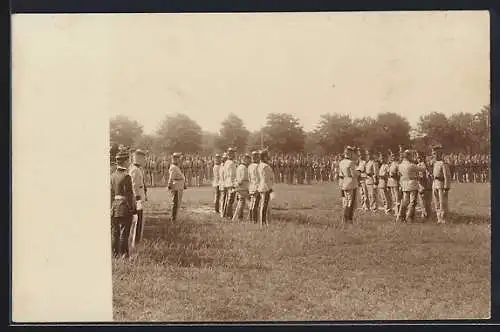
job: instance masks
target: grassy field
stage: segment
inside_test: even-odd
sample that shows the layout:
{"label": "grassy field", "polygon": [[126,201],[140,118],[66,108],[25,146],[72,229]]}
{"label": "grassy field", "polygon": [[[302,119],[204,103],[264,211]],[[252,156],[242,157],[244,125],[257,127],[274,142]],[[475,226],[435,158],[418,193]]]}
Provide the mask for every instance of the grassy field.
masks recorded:
{"label": "grassy field", "polygon": [[151,189],[146,213],[145,239],[130,261],[121,260],[113,262],[114,314],[116,321],[229,321],[288,320],[366,320],[487,318],[490,314],[490,196],[489,184],[455,184],[450,194],[451,215],[448,224],[395,224],[392,218],[380,213],[356,211],[355,226],[347,228],[341,227],[339,188],[335,183],[309,186],[278,185],[276,189],[277,197],[273,203],[272,224],[263,231],[253,224],[222,220],[211,212],[212,198],[211,187],[191,188],[186,191],[178,225],[167,225],[170,208],[168,192],[163,188]]}

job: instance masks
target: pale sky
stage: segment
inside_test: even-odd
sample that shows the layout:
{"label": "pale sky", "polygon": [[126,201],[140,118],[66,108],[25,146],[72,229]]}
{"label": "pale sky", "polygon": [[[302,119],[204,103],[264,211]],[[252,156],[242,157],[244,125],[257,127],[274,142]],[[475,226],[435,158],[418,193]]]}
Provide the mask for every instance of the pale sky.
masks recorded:
{"label": "pale sky", "polygon": [[[387,111],[404,115],[414,127],[420,115],[433,111],[439,111],[449,115],[459,111],[475,112],[489,102],[489,16],[487,11],[435,12],[295,13],[209,14],[105,14],[108,40],[103,49],[93,50],[98,54],[108,57],[108,69],[101,75],[108,77],[110,116],[122,114],[141,122],[146,133],[152,133],[167,113],[182,112],[194,119],[206,130],[217,131],[225,118],[231,111],[241,117],[249,130],[256,130],[264,123],[269,112],[286,112],[296,115],[306,130],[312,130],[318,122],[320,114],[331,112],[348,113],[355,118]],[[94,35],[96,29],[88,29]]]}

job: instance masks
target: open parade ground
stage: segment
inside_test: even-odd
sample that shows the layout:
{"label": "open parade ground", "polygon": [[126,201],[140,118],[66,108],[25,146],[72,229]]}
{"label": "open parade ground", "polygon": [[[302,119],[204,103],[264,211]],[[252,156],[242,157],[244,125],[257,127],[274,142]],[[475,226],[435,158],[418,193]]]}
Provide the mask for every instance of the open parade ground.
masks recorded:
{"label": "open parade ground", "polygon": [[261,229],[256,224],[232,222],[221,218],[213,212],[213,196],[211,187],[190,188],[185,192],[179,218],[175,225],[170,224],[169,194],[166,188],[151,188],[148,192],[149,200],[145,209],[145,237],[130,260],[113,261],[114,319],[118,321],[226,321],[301,320],[370,320],[487,318],[490,314],[490,223],[490,184],[454,183],[450,192],[450,215],[445,226],[434,223],[395,224],[393,217],[381,212],[363,212],[357,209],[354,226],[341,226],[341,201],[337,183],[302,185],[276,185],[276,198],[272,203],[271,222],[268,228]]}

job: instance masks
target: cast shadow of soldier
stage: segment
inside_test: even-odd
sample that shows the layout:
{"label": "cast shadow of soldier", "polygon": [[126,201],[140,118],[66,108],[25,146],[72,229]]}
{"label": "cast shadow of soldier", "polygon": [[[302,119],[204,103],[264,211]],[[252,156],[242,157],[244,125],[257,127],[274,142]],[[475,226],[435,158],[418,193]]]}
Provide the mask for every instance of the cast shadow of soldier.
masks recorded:
{"label": "cast shadow of soldier", "polygon": [[[215,227],[214,223],[194,223],[189,220],[190,216],[188,213],[182,221],[174,223],[170,222],[170,216],[167,211],[148,211],[145,215],[146,220],[143,237],[143,242],[138,249],[148,251],[147,257],[157,263],[167,263],[183,267],[200,267],[213,266],[215,263],[215,259],[206,255],[207,251],[213,249],[217,250],[223,247],[222,241],[197,236],[209,227]],[[150,246],[146,249],[145,246]]]}
{"label": "cast shadow of soldier", "polygon": [[449,211],[448,214],[447,218],[447,222],[451,224],[490,224],[491,222],[491,216],[482,215],[476,214],[475,215],[469,214],[460,214],[455,212]]}

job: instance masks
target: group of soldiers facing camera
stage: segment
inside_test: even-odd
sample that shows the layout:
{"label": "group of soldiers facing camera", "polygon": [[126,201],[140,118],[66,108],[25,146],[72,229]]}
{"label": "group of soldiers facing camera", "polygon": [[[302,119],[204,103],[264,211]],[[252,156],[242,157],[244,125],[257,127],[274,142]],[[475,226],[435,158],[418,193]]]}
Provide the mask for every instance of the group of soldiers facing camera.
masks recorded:
{"label": "group of soldiers facing camera", "polygon": [[395,214],[395,222],[405,222],[409,223],[415,221],[416,208],[419,201],[421,205],[421,218],[428,221],[432,213],[432,201],[436,213],[437,223],[445,223],[448,210],[448,193],[450,189],[451,175],[449,164],[443,159],[442,147],[438,145],[432,148],[432,155],[427,157],[421,152],[409,150],[400,150],[399,156],[389,152],[386,157],[367,152],[363,155],[359,150],[349,146],[344,150],[344,157],[339,164],[339,184],[341,191],[343,211],[343,222],[348,223],[353,223],[354,210],[358,204],[358,199],[363,211],[379,211],[378,202],[382,203],[384,212],[388,214]]}
{"label": "group of soldiers facing camera", "polygon": [[262,226],[268,224],[270,217],[270,201],[274,183],[274,174],[272,168],[268,163],[269,157],[267,150],[255,151],[250,154],[245,154],[241,156],[238,167],[235,161],[235,150],[230,148],[222,155],[216,154],[214,159],[212,188],[214,188],[214,212],[225,218],[235,221],[243,221],[245,218],[245,207],[248,207],[247,219],[249,222],[258,223]]}

